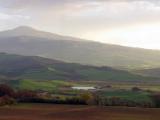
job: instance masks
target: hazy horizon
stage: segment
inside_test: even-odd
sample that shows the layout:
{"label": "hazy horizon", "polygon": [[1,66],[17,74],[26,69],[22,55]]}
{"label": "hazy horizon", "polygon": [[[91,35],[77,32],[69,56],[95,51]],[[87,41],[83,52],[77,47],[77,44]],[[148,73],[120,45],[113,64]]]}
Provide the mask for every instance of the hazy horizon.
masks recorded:
{"label": "hazy horizon", "polygon": [[136,47],[152,49],[160,49],[160,1],[158,0],[105,0],[44,0],[11,0],[0,0],[0,31],[14,28],[20,26],[29,26],[40,30],[58,34],[76,37],[91,40],[100,42],[120,45],[132,47]]}

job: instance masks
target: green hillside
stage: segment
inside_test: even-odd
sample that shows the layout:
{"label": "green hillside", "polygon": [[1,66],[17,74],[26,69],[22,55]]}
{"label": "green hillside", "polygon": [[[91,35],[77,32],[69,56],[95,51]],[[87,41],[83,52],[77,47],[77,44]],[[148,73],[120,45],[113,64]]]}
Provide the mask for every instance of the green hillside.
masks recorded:
{"label": "green hillside", "polygon": [[122,70],[118,70],[108,67],[99,67],[83,65],[71,63],[67,63],[55,60],[43,58],[41,57],[27,56],[15,55],[11,54],[1,53],[0,56],[0,75],[1,75],[16,79],[23,79],[42,80],[91,80],[120,81],[134,81],[153,80],[153,78],[147,77],[143,77],[139,75],[132,74],[128,72]]}
{"label": "green hillside", "polygon": [[145,76],[155,77],[160,78],[160,68],[154,68],[152,69],[147,69],[137,70],[133,71],[134,73]]}

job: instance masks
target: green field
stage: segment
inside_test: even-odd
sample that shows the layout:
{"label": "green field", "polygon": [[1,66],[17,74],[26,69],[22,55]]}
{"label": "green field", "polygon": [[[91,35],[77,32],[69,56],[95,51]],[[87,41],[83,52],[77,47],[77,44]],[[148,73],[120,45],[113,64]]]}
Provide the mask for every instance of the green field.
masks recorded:
{"label": "green field", "polygon": [[[151,97],[151,92],[145,90],[147,90],[154,91],[155,89],[158,90],[159,86],[159,85],[152,84],[149,89],[149,84],[139,84],[139,86],[136,84],[120,84],[112,83],[114,84],[108,83],[103,83],[95,82],[91,84],[87,81],[76,81],[78,82],[72,81],[55,80],[49,81],[45,81],[25,80],[21,80],[17,81],[13,81],[10,83],[14,88],[22,90],[44,91],[46,91],[50,93],[55,96],[64,97],[76,96],[81,94],[85,91],[74,90],[70,88],[73,86],[96,86],[111,85],[111,87],[110,88],[100,89],[93,92],[97,93],[103,98],[112,98],[114,97],[124,100],[137,103],[153,103],[153,101]],[[132,89],[133,87],[137,87],[142,90],[139,91],[133,91]]]}
{"label": "green field", "polygon": [[35,90],[41,90],[48,91],[52,91],[56,90],[61,87],[68,87],[76,85],[76,83],[64,81],[58,80],[46,81],[42,81],[26,80],[18,80],[20,81],[15,81],[9,84],[11,84],[16,88],[20,89]]}
{"label": "green field", "polygon": [[124,90],[117,90],[115,91],[108,91],[102,92],[102,95],[106,97],[119,97],[119,98],[131,101],[140,102],[151,102],[152,101],[150,97],[149,98],[150,94],[150,93],[142,91],[143,92],[136,92]]}

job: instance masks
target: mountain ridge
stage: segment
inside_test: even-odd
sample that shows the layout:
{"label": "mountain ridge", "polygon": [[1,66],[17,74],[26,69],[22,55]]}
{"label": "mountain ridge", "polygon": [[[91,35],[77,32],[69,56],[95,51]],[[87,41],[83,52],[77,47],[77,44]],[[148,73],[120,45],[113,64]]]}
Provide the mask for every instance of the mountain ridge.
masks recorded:
{"label": "mountain ridge", "polygon": [[[135,49],[146,50],[153,51],[157,51],[159,52],[160,50],[156,49],[151,49],[136,47],[127,46],[115,44],[107,43],[100,42],[86,39],[82,38],[75,37],[64,35],[59,34],[50,32],[46,32],[42,30],[39,30],[29,26],[18,26],[20,27],[16,27],[14,28],[1,31],[0,32],[0,36],[1,38],[1,34],[9,31],[13,32],[14,31],[19,31],[23,32],[21,31],[26,31],[30,32],[30,34],[33,32],[37,32],[46,33],[50,34],[49,37],[51,34],[54,35],[61,37],[66,37],[74,39],[75,42],[75,38],[77,40],[82,40],[84,42],[91,42],[99,44],[105,44],[111,46],[119,47],[128,48]],[[24,35],[18,35],[16,36],[16,35],[13,37],[21,36],[27,36],[31,37],[33,35],[26,35],[24,32]],[[7,35],[6,35],[7,37],[9,36]]]}
{"label": "mountain ridge", "polygon": [[[46,32],[40,31],[40,32],[35,30],[31,28],[21,27],[18,28],[18,30],[12,29],[12,30],[0,32],[0,52],[4,52],[23,55],[34,56],[39,56],[58,60],[73,63],[78,63],[86,65],[103,66],[109,66],[118,69],[124,69],[131,70],[140,69],[155,68],[160,67],[160,51],[158,50],[153,50],[138,48],[123,47],[123,46],[109,44],[105,44],[93,41],[86,40],[82,40],[77,38],[62,36],[58,36],[61,38],[54,37],[54,34],[50,33],[46,35]],[[25,31],[29,31],[30,32],[25,32]],[[18,32],[21,31],[22,33]],[[23,29],[22,31],[20,30]],[[62,38],[64,39],[59,39]]]}
{"label": "mountain ridge", "polygon": [[[24,26],[18,26],[20,27],[13,28],[8,30],[0,31],[0,37],[6,37],[10,36],[14,37],[19,36],[31,36],[36,37],[38,36],[44,38],[53,39],[53,38],[55,39],[66,40],[66,38],[69,40],[79,41],[80,40],[84,40],[79,38],[68,36],[66,36],[54,33],[48,32],[47,32],[33,28],[34,27]],[[87,39],[86,41],[88,41]]]}

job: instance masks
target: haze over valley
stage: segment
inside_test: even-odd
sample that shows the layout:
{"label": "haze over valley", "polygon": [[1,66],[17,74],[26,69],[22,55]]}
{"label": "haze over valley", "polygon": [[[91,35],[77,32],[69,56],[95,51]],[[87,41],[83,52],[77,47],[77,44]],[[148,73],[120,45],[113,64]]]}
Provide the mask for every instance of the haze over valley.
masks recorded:
{"label": "haze over valley", "polygon": [[83,120],[160,120],[160,29],[160,0],[0,0],[0,120]]}

